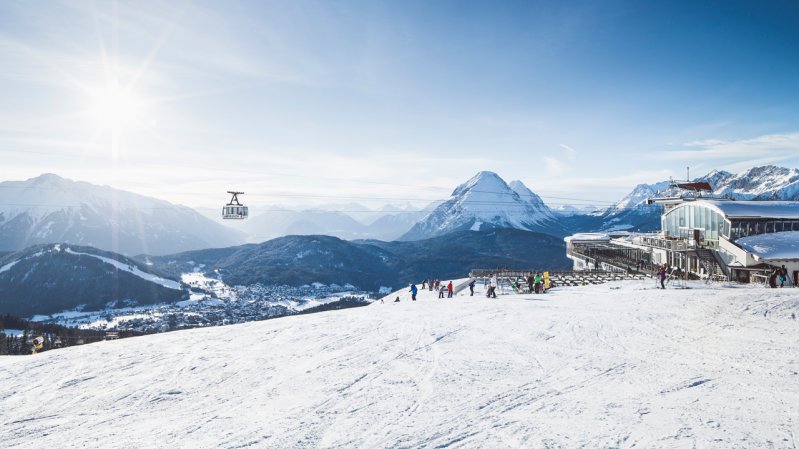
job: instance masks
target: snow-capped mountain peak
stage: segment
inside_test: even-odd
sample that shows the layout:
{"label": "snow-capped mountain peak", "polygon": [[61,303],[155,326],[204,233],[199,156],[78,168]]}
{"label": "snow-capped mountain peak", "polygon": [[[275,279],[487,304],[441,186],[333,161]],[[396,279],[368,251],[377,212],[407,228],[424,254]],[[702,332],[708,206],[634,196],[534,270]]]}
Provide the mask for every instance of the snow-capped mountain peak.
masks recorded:
{"label": "snow-capped mountain peak", "polygon": [[549,210],[549,208],[540,197],[531,190],[524,184],[519,180],[514,180],[508,184],[511,189],[519,195],[521,199],[528,203],[537,207],[540,207],[546,210]]}
{"label": "snow-capped mountain peak", "polygon": [[408,233],[403,236],[401,240],[415,240],[432,237],[462,230],[481,230],[495,228],[508,228],[557,233],[558,227],[550,210],[537,196],[519,181],[516,185],[523,197],[494,172],[481,171],[454,190],[450,198],[435,209],[414,226]]}

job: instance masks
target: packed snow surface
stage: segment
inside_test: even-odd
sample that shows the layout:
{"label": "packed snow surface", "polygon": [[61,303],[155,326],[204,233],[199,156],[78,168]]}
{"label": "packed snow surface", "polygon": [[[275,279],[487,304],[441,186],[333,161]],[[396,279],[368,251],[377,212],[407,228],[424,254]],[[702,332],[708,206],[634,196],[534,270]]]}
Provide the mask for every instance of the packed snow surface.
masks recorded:
{"label": "packed snow surface", "polygon": [[628,448],[794,448],[799,436],[799,290],[693,285],[691,289],[655,290],[653,281],[627,282],[557,290],[544,295],[510,295],[488,300],[478,288],[477,296],[435,300],[436,292],[420,291],[418,301],[410,302],[405,291],[398,292],[402,302],[379,302],[367,307],[229,326],[181,331],[56,350],[37,355],[0,358],[0,446],[7,448],[144,448],[167,447],[206,448]]}
{"label": "packed snow surface", "polygon": [[794,231],[790,232],[783,232],[755,235],[737,239],[735,243],[756,256],[759,260],[780,260],[799,259],[799,232]]}

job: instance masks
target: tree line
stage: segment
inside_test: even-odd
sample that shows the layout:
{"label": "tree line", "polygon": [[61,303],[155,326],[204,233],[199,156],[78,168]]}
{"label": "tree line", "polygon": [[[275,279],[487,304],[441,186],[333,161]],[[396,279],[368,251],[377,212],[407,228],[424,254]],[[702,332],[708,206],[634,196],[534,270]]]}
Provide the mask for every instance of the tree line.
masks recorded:
{"label": "tree line", "polygon": [[[41,352],[53,349],[91,343],[103,340],[106,336],[106,332],[98,330],[83,329],[50,323],[32,322],[7,314],[0,316],[0,355],[23,355],[32,353],[33,339],[40,336],[44,339],[43,347],[36,352]],[[133,331],[120,331],[117,338],[123,338],[141,334]],[[8,329],[23,331],[18,334],[7,335],[4,331]]]}

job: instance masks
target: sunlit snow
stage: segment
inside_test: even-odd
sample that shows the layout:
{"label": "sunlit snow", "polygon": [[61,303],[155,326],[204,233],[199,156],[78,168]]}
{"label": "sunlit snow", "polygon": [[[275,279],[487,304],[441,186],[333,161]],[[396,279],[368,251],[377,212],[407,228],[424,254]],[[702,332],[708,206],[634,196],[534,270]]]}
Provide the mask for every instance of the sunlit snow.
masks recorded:
{"label": "sunlit snow", "polygon": [[3,387],[0,392],[0,441],[4,447],[143,447],[382,448],[693,447],[716,448],[793,447],[799,428],[799,337],[796,316],[799,311],[799,290],[691,284],[689,289],[656,289],[653,281],[629,282],[556,290],[544,295],[505,295],[489,301],[480,288],[472,298],[466,289],[453,299],[436,299],[437,292],[420,291],[418,301],[378,302],[368,307],[229,326],[188,330],[56,350],[34,356],[0,358]]}

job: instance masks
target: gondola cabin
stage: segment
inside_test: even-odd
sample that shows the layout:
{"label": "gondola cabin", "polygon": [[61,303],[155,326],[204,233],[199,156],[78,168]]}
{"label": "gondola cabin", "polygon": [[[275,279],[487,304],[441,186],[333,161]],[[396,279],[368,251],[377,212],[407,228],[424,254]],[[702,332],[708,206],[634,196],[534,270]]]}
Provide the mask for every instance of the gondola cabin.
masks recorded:
{"label": "gondola cabin", "polygon": [[232,195],[230,202],[223,207],[223,219],[243,219],[247,218],[248,214],[248,207],[240,203],[237,196],[245,192],[240,192],[228,191],[228,193]]}

